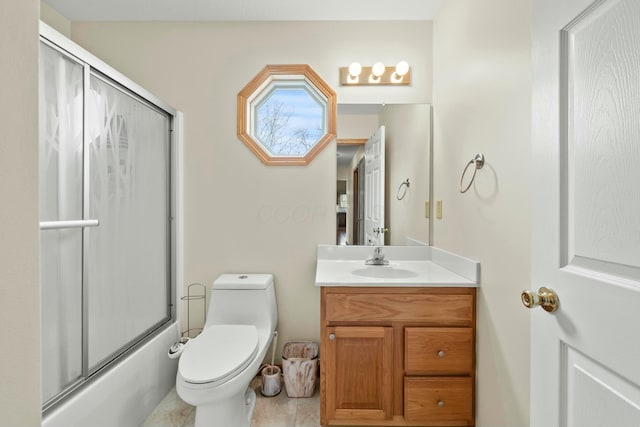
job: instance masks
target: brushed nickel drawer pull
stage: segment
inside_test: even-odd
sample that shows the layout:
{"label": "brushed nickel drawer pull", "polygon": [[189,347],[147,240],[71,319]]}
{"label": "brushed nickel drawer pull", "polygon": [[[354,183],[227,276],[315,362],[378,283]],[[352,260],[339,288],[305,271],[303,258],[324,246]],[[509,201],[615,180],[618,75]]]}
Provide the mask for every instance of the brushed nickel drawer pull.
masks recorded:
{"label": "brushed nickel drawer pull", "polygon": [[440,358],[444,357],[445,353],[443,350],[439,350],[441,351],[438,351],[438,355]]}

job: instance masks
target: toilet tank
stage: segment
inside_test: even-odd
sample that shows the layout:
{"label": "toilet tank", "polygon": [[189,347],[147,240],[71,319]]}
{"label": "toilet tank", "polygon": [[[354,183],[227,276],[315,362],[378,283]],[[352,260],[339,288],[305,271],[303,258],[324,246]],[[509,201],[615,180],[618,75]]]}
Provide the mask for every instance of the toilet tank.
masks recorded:
{"label": "toilet tank", "polygon": [[265,328],[273,331],[277,325],[278,315],[275,294],[274,279],[272,274],[222,274],[213,282],[210,297],[210,301],[207,314],[206,325],[217,324],[252,324],[260,329]]}

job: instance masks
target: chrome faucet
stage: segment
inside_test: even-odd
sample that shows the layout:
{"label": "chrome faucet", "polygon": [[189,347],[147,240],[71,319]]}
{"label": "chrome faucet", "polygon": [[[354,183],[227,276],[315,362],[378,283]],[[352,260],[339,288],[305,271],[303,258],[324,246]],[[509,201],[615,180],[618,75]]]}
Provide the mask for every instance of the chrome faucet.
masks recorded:
{"label": "chrome faucet", "polygon": [[365,261],[366,266],[367,265],[388,265],[390,261],[384,260],[385,256],[383,252],[383,248],[381,247],[376,247],[374,250],[373,257]]}

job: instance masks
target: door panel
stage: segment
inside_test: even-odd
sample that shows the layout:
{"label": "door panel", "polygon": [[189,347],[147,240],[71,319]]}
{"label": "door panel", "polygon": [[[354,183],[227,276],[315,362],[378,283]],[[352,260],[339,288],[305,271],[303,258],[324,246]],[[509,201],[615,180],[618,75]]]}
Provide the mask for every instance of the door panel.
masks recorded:
{"label": "door panel", "polygon": [[365,144],[365,212],[364,229],[365,240],[364,244],[369,245],[384,245],[385,211],[385,127],[381,126]]}
{"label": "door panel", "polygon": [[390,419],[392,415],[393,394],[392,383],[393,361],[393,331],[391,327],[331,327],[325,332],[331,336],[327,342],[326,350],[328,359],[326,372],[327,396],[327,416],[329,420],[339,420],[360,419],[381,420]]}
{"label": "door panel", "polygon": [[633,20],[634,11],[638,15],[639,2],[607,0],[564,29],[565,47],[561,53],[567,64],[566,74],[567,130],[566,146],[568,167],[567,183],[569,200],[568,205],[568,262],[578,257],[583,265],[597,271],[606,270],[604,263],[612,263],[635,268],[637,280],[640,264],[640,197],[629,197],[638,194],[640,179],[640,151],[637,144],[629,144],[630,141],[640,141],[640,127],[637,122],[640,115],[640,56],[638,49],[640,42],[640,19]]}
{"label": "door panel", "polygon": [[[565,388],[571,392],[567,394],[566,426],[574,427],[619,426],[637,426],[637,421],[640,417],[640,389],[605,366],[572,348],[565,345],[563,349],[564,363],[563,369],[566,373],[566,383]],[[588,411],[584,408],[594,408]]]}
{"label": "door panel", "polygon": [[531,427],[639,426],[640,420],[640,342],[637,338],[637,326],[640,322],[640,201],[638,185],[640,181],[640,127],[637,120],[640,115],[640,2],[633,0],[566,0],[538,0],[533,3],[533,125],[532,142],[536,181],[532,190],[532,287],[548,286],[558,294],[560,304],[556,312],[550,313],[537,308],[532,313],[531,346]]}

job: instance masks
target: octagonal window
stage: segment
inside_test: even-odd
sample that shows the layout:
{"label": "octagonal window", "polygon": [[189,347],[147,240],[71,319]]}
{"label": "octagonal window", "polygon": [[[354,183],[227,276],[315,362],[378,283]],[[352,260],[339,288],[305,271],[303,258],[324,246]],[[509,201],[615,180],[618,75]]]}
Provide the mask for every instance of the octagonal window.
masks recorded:
{"label": "octagonal window", "polygon": [[335,136],[335,94],[308,65],[282,65],[280,66],[268,66],[251,81],[238,95],[238,136],[266,165],[307,165]]}

